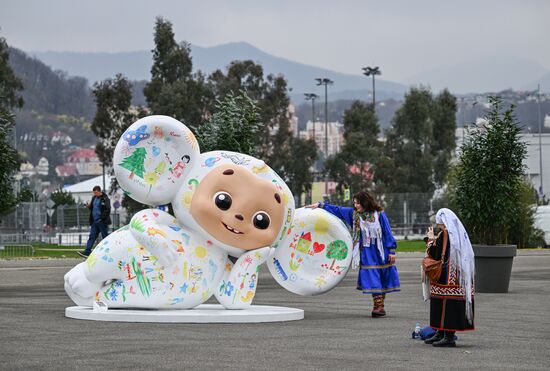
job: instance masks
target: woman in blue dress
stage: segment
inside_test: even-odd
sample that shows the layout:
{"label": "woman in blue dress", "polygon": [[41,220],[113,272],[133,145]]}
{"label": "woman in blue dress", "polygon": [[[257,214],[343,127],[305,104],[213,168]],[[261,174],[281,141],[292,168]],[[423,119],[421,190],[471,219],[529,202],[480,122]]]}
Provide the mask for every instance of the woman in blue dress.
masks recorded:
{"label": "woman in blue dress", "polygon": [[373,304],[372,317],[382,317],[386,315],[384,305],[386,293],[400,291],[400,284],[397,269],[395,265],[395,258],[396,242],[393,236],[388,218],[378,203],[369,192],[361,191],[353,197],[354,207],[343,207],[320,202],[306,207],[315,208],[320,207],[341,219],[347,224],[351,231],[353,239],[352,268],[359,267],[357,289],[366,294],[371,294],[373,298]]}

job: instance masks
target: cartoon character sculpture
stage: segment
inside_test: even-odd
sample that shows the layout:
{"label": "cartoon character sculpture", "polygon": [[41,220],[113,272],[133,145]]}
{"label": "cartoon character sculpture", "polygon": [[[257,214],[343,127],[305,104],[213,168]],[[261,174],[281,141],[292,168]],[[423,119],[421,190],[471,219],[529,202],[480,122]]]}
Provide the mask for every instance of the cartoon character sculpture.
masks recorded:
{"label": "cartoon character sculpture", "polygon": [[[129,127],[116,146],[113,162],[116,178],[127,195],[142,203],[155,206],[171,203],[176,217],[158,209],[147,209],[134,215],[129,224],[112,233],[99,244],[85,262],[78,264],[65,275],[65,291],[78,306],[92,306],[94,301],[101,301],[111,308],[192,309],[214,295],[227,310],[250,307],[256,290],[260,265],[265,262],[276,281],[288,290],[301,295],[319,294],[330,290],[343,279],[351,262],[351,237],[346,227],[339,219],[320,209],[300,209],[295,212],[293,195],[279,176],[261,160],[242,154],[226,151],[215,151],[201,154],[195,137],[187,127],[175,119],[164,116],[149,116],[138,121]],[[229,255],[239,258],[234,265]]]}

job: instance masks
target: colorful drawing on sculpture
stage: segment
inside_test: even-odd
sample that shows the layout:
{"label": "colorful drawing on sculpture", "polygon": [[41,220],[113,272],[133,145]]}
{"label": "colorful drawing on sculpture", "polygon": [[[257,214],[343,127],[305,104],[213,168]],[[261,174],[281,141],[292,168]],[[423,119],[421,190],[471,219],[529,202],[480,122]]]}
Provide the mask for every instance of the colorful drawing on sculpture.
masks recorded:
{"label": "colorful drawing on sculpture", "polygon": [[[184,309],[193,308],[214,296],[227,309],[248,308],[251,304],[256,292],[260,267],[265,262],[278,283],[289,291],[303,295],[313,295],[327,292],[342,280],[350,266],[351,236],[342,222],[324,210],[295,209],[293,195],[282,179],[262,160],[243,154],[226,151],[215,151],[201,154],[194,135],[187,127],[175,119],[164,116],[149,116],[138,121],[129,127],[117,144],[113,160],[115,175],[126,194],[138,201],[153,207],[136,213],[129,223],[104,239],[87,259],[65,275],[65,290],[77,305],[88,306],[99,300],[111,308]],[[154,207],[172,203],[175,217]],[[228,256],[239,258],[234,264]]]}
{"label": "colorful drawing on sculpture", "polygon": [[333,289],[343,278],[351,265],[351,254],[349,250],[352,245],[351,237],[344,223],[334,216],[321,209],[306,209],[302,208],[297,210],[292,226],[288,233],[288,237],[279,246],[267,262],[268,268],[278,283],[286,289],[299,295],[314,295],[323,293]]}
{"label": "colorful drawing on sculpture", "polygon": [[139,120],[128,128],[115,148],[113,161],[115,175],[121,187],[139,202],[153,206],[157,206],[170,203],[173,195],[180,187],[187,172],[194,164],[195,160],[199,155],[198,145],[194,136],[188,128],[175,119],[164,116],[149,116]]}

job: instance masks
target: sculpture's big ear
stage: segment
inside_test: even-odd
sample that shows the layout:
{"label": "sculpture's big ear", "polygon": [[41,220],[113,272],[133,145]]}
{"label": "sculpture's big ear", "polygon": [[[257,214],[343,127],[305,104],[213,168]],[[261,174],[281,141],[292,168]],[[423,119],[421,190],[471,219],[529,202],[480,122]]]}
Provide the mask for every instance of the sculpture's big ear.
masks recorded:
{"label": "sculpture's big ear", "polygon": [[136,201],[153,206],[167,204],[171,201],[183,183],[191,167],[200,153],[198,144],[192,132],[183,124],[177,120],[167,116],[148,116],[137,121],[128,128],[118,142],[114,152],[113,165],[116,177],[123,190]]}
{"label": "sculpture's big ear", "polygon": [[275,250],[273,255],[268,258],[267,263],[269,270],[277,282],[287,290],[300,295],[315,295],[324,293],[335,287],[345,276],[351,263],[352,238],[343,222],[325,210],[317,209],[299,208],[296,212],[292,227],[284,239]]}

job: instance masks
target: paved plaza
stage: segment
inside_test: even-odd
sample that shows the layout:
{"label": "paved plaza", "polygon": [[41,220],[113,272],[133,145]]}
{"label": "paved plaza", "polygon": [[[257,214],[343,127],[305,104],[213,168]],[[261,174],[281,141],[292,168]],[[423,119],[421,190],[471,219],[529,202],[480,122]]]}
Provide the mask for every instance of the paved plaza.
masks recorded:
{"label": "paved plaza", "polygon": [[79,259],[0,261],[0,369],[59,369],[174,369],[303,370],[418,369],[433,370],[440,366],[444,369],[550,369],[550,250],[535,251],[520,251],[515,259],[509,294],[477,294],[476,299],[476,331],[459,335],[458,348],[438,349],[409,338],[416,322],[426,326],[429,319],[429,304],[422,301],[419,268],[421,253],[399,253],[397,258],[402,290],[386,297],[388,317],[377,319],[370,318],[371,297],[355,291],[356,272],[352,271],[338,287],[326,294],[314,297],[303,297],[287,292],[276,283],[264,266],[254,304],[287,306],[305,309],[305,319],[295,322],[256,324],[167,324],[115,323],[75,320],[64,317],[65,307],[74,305],[63,291],[63,276]]}

